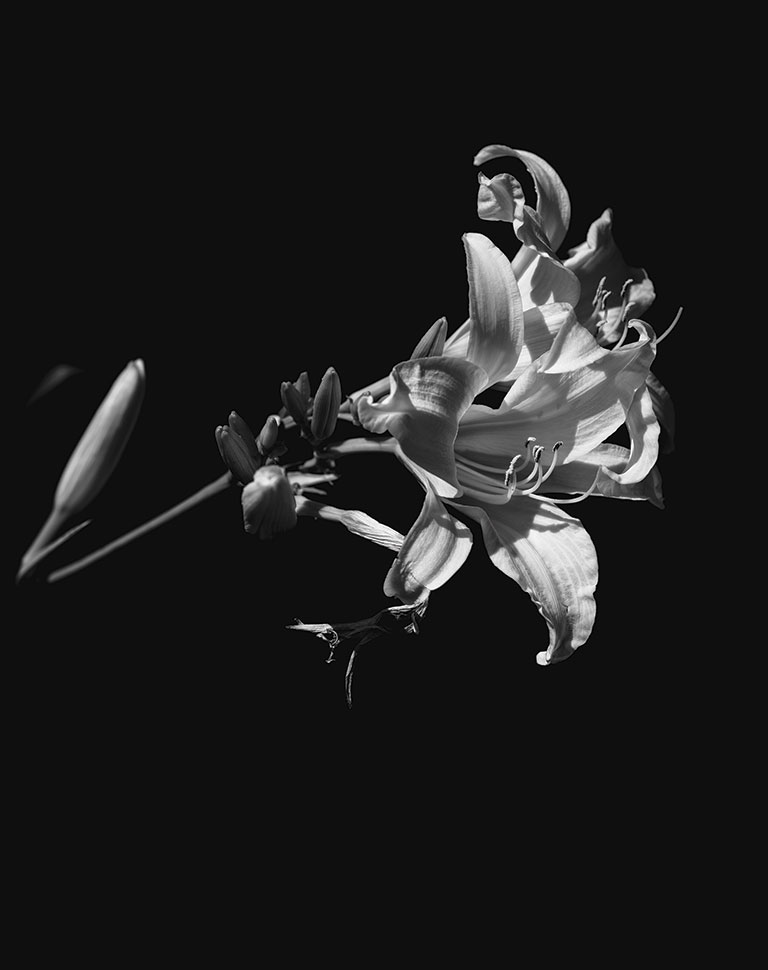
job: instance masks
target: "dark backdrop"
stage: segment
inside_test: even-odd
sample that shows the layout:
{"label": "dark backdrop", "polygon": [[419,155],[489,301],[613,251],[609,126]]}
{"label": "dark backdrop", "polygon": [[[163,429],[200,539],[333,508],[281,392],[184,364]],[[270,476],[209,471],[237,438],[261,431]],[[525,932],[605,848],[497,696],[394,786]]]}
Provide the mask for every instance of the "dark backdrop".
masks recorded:
{"label": "dark backdrop", "polygon": [[[616,239],[630,265],[645,266],[657,286],[657,300],[646,318],[660,333],[684,304],[683,322],[661,348],[654,370],[674,396],[679,415],[678,451],[660,460],[667,508],[597,499],[574,508],[594,538],[600,562],[597,621],[590,641],[567,663],[542,670],[534,657],[547,643],[547,627],[526,595],[490,564],[478,534],[469,562],[432,600],[420,636],[376,640],[358,658],[354,710],[347,712],[343,693],[344,650],[331,665],[321,640],[283,629],[296,616],[307,622],[360,618],[386,605],[380,588],[392,555],[328,524],[302,520],[294,533],[263,545],[243,533],[237,492],[226,493],[56,587],[30,583],[12,594],[20,621],[11,637],[14,691],[23,701],[25,731],[130,752],[139,738],[164,765],[182,752],[268,751],[290,734],[322,733],[330,724],[420,725],[441,735],[499,727],[526,748],[595,726],[595,739],[637,738],[659,721],[676,723],[679,655],[686,617],[681,589],[691,517],[685,497],[695,423],[691,375],[683,355],[696,321],[689,221],[695,206],[693,143],[696,112],[683,85],[650,102],[615,89],[612,100],[586,103],[564,89],[549,97],[514,99],[512,87],[447,95],[435,79],[413,88],[381,84],[358,92],[352,77],[301,85],[294,94],[223,58],[214,66],[94,73],[74,66],[55,80],[29,78],[18,146],[22,218],[12,260],[18,302],[11,324],[13,503],[11,572],[42,522],[65,460],[101,396],[128,359],[141,356],[147,367],[147,399],[117,474],[90,510],[95,522],[71,543],[71,555],[84,553],[185,497],[223,472],[212,432],[233,407],[255,427],[279,405],[279,383],[307,369],[314,383],[332,363],[348,392],[388,372],[439,315],[456,328],[466,317],[467,295],[462,232],[483,231],[511,254],[512,230],[477,218],[475,151],[499,141],[540,154],[559,171],[572,197],[572,224],[561,252],[583,240],[589,225],[608,205],[614,209]],[[421,505],[421,488],[396,461],[377,456],[348,459],[332,495],[340,506],[358,507],[406,532]],[[49,397],[27,407],[29,394],[49,367],[64,362],[82,371]]]}

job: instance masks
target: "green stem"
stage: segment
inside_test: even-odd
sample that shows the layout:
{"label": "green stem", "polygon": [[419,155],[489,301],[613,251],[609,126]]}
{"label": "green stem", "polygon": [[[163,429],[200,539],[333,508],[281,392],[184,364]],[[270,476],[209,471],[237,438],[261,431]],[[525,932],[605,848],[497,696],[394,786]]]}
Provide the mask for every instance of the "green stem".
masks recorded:
{"label": "green stem", "polygon": [[87,520],[75,526],[35,553],[31,554],[29,551],[25,554],[16,578],[17,583],[53,551],[62,545],[85,527],[90,524],[91,520]]}
{"label": "green stem", "polygon": [[180,503],[80,560],[53,572],[46,578],[49,583],[56,582],[81,570],[134,540],[162,525],[211,497],[225,490],[235,482],[232,475],[228,472]]}

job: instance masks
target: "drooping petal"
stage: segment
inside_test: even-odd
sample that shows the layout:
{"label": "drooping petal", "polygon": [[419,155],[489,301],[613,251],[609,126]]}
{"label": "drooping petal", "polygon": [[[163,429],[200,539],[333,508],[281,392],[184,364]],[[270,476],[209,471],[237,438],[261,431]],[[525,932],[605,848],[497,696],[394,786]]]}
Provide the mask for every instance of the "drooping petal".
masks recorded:
{"label": "drooping petal", "polygon": [[[572,313],[572,307],[566,303],[549,303],[539,307],[532,307],[524,312],[524,331],[523,344],[518,361],[514,368],[496,384],[506,384],[520,377],[531,363],[551,348],[554,338]],[[469,341],[469,329],[467,325],[461,325],[446,344],[444,351],[446,356],[457,357],[466,357]]]}
{"label": "drooping petal", "polygon": [[416,603],[424,598],[425,592],[437,589],[450,579],[463,564],[470,552],[473,540],[471,530],[452,516],[431,488],[428,488],[420,515],[406,536],[398,556],[394,561],[385,580],[384,591],[387,596],[396,596],[406,603]]}
{"label": "drooping petal", "polygon": [[571,249],[563,265],[575,273],[581,283],[581,296],[576,307],[577,318],[584,324],[592,315],[594,299],[601,279],[605,278],[605,289],[611,292],[605,304],[606,314],[601,326],[600,342],[606,344],[615,343],[621,335],[621,290],[627,280],[633,280],[627,298],[633,303],[632,312],[633,317],[641,317],[654,301],[655,295],[654,288],[644,269],[628,266],[614,240],[612,232],[613,215],[611,209],[606,209],[590,227],[586,241]]}
{"label": "drooping petal", "polygon": [[557,466],[540,489],[540,494],[577,494],[585,492],[593,482],[598,469],[602,468],[592,495],[629,500],[646,500],[658,508],[664,508],[661,475],[655,465],[642,480],[622,484],[607,472],[620,473],[626,469],[630,460],[630,450],[617,444],[608,443],[599,446],[576,460]]}
{"label": "drooping petal", "polygon": [[659,441],[659,446],[661,453],[666,454],[674,451],[675,419],[675,411],[671,396],[659,379],[651,371],[646,380],[646,384],[651,396],[654,412],[659,423],[661,430]]}
{"label": "drooping petal", "polygon": [[503,173],[489,180],[481,173],[479,177],[478,200],[478,216],[485,221],[504,221],[512,223],[517,238],[525,245],[547,258],[556,258],[541,222],[539,214],[525,203],[525,199],[521,185],[511,174]]}
{"label": "drooping petal", "polygon": [[525,453],[525,442],[532,435],[546,450],[542,459],[544,467],[551,462],[554,443],[562,441],[557,462],[575,459],[592,450],[623,424],[636,392],[644,383],[654,355],[654,340],[649,330],[640,321],[633,324],[646,333],[639,340],[612,352],[600,348],[592,336],[571,315],[557,335],[550,351],[534,362],[512,386],[499,409],[494,410],[482,405],[472,405],[462,419],[455,446],[457,456],[505,468],[515,455]]}
{"label": "drooping petal", "polygon": [[501,145],[490,145],[485,147],[475,156],[474,164],[478,166],[492,159],[503,157],[513,157],[522,161],[533,179],[537,194],[537,204],[536,209],[552,250],[556,251],[565,237],[570,221],[570,201],[566,188],[556,171],[544,160],[535,154]]}
{"label": "drooping petal", "polygon": [[404,454],[417,465],[433,475],[439,495],[454,497],[459,489],[455,471],[454,447],[459,421],[477,394],[487,383],[487,375],[484,369],[466,360],[446,357],[433,357],[401,363],[390,374],[390,393],[376,404],[362,397],[358,405],[358,416],[363,428],[376,433],[390,432],[397,440]]}
{"label": "drooping petal", "polygon": [[627,414],[626,422],[631,441],[630,457],[625,467],[620,471],[605,469],[607,475],[618,483],[628,485],[644,480],[655,464],[658,457],[659,425],[654,413],[651,396],[644,383],[638,389]]}
{"label": "drooping petal", "polygon": [[563,265],[559,260],[545,257],[528,246],[522,246],[513,259],[511,264],[513,273],[518,284],[524,310],[553,302],[564,302],[574,306],[578,304],[581,292],[581,285],[575,273]]}
{"label": "drooping petal", "polygon": [[488,553],[495,566],[521,586],[532,599],[547,622],[550,634],[548,650],[537,653],[537,661],[544,665],[564,660],[588,639],[593,627],[596,611],[594,593],[598,577],[597,557],[591,538],[580,522],[558,507],[538,498],[514,498],[504,505],[488,506],[461,504],[461,508],[480,523]]}
{"label": "drooping petal", "polygon": [[484,368],[491,384],[513,369],[518,359],[522,345],[524,324],[522,300],[508,259],[485,235],[469,232],[463,238],[466,253],[469,288],[469,338],[467,359]]}

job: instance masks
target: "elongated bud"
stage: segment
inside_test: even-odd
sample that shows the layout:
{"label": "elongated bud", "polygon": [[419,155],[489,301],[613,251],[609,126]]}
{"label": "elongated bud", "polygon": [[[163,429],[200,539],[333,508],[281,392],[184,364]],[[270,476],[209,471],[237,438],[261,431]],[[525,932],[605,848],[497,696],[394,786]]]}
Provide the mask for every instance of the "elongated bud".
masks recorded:
{"label": "elongated bud", "polygon": [[299,376],[294,385],[299,393],[306,407],[309,405],[311,398],[311,387],[307,371],[303,371]]}
{"label": "elongated bud", "polygon": [[246,532],[257,535],[259,539],[268,539],[295,526],[297,519],[295,497],[290,483],[283,469],[277,465],[268,465],[259,469],[253,476],[253,480],[242,491],[242,502],[244,525]]}
{"label": "elongated bud", "polygon": [[247,424],[234,410],[229,415],[228,422],[230,429],[240,436],[249,453],[258,461],[259,452],[257,447],[257,443],[251,430]]}
{"label": "elongated bud", "polygon": [[435,322],[424,335],[414,349],[410,359],[415,359],[442,355],[446,337],[447,329],[447,321],[444,316]]}
{"label": "elongated bud", "polygon": [[279,432],[280,420],[278,416],[274,415],[270,415],[267,419],[258,437],[257,443],[258,449],[261,455],[268,455],[272,450],[277,442]]}
{"label": "elongated bud", "polygon": [[57,487],[53,507],[68,515],[75,514],[88,505],[102,489],[116,467],[131,434],[140,410],[145,388],[145,371],[143,361],[139,359],[130,362],[119,375],[94,415],[69,459]]}
{"label": "elongated bud", "polygon": [[335,429],[342,395],[340,381],[338,375],[333,367],[329,367],[324,375],[315,397],[311,423],[312,434],[316,441],[323,441],[332,435]]}
{"label": "elongated bud", "polygon": [[225,463],[237,480],[244,484],[249,483],[260,464],[260,459],[258,455],[254,458],[243,439],[229,427],[218,426],[215,432],[217,444],[221,455]]}
{"label": "elongated bud", "polygon": [[308,401],[304,401],[302,395],[294,383],[284,381],[281,385],[281,399],[288,413],[300,428],[305,428],[307,425],[307,413]]}

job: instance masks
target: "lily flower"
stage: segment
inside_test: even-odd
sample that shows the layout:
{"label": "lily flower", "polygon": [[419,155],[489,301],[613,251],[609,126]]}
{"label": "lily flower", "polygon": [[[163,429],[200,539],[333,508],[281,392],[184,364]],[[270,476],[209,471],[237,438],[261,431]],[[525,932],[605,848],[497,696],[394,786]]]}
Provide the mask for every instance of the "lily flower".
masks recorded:
{"label": "lily flower", "polygon": [[[466,329],[466,352],[461,356],[440,355],[408,360],[395,366],[389,378],[389,393],[379,401],[361,396],[356,409],[362,426],[373,433],[388,433],[396,439],[398,456],[425,488],[425,502],[385,580],[384,591],[407,604],[423,601],[424,592],[441,587],[464,564],[472,545],[472,531],[448,511],[453,506],[479,523],[492,562],[530,594],[549,626],[549,646],[536,657],[543,665],[565,659],[589,637],[595,618],[594,590],[599,576],[594,545],[582,524],[561,507],[593,495],[658,501],[658,479],[653,477],[659,430],[645,383],[655,352],[656,335],[643,321],[630,321],[640,339],[614,350],[601,347],[568,306],[548,350],[525,365],[497,409],[473,402],[480,393],[516,371],[527,346],[526,313],[523,290],[506,257],[487,237],[472,232],[464,237],[467,256],[470,313]],[[557,207],[543,207],[537,224],[555,246],[562,230],[564,198],[559,195]],[[630,450],[607,442],[607,438],[626,422],[631,438]],[[551,257],[534,250],[527,264],[540,259],[557,266]]]}

